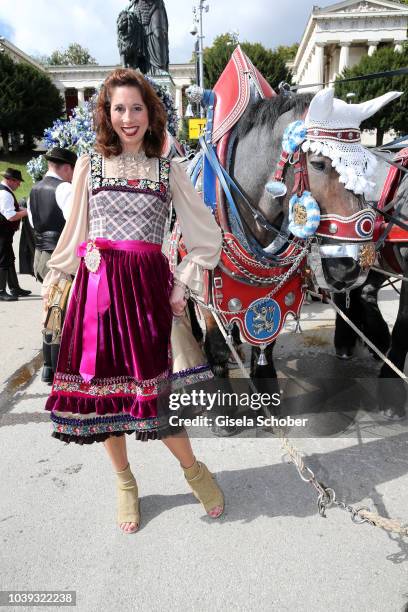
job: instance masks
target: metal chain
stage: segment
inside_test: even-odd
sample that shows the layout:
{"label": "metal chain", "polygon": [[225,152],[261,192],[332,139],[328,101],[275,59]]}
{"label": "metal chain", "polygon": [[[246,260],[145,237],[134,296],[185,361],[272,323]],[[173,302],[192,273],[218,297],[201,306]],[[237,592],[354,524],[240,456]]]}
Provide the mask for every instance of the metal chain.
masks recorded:
{"label": "metal chain", "polygon": [[[384,517],[372,511],[367,506],[362,506],[357,508],[343,501],[336,499],[336,494],[334,489],[317,480],[315,474],[306,464],[301,454],[286,436],[283,428],[279,426],[273,430],[281,441],[281,446],[286,452],[290,461],[296,468],[300,477],[303,481],[312,485],[318,494],[317,501],[316,500],[318,512],[321,517],[326,517],[326,510],[334,505],[350,514],[352,521],[356,524],[361,524],[366,523],[400,535],[408,537],[408,524],[404,524],[397,520]],[[217,312],[212,306],[208,306],[195,297],[194,300],[206,308],[213,311],[214,317],[224,338],[245,378],[249,379],[251,388],[254,392],[258,392],[250,377],[250,374],[244,363],[235,349],[232,338],[227,332]]]}
{"label": "metal chain", "polygon": [[[281,280],[263,299],[268,299],[274,296],[292,275],[294,271],[298,268],[301,261],[305,256],[310,244],[310,240],[307,240],[304,246],[299,254],[294,261],[292,265],[285,274],[281,276]],[[206,304],[194,296],[194,300],[198,302],[202,307],[213,312],[220,314],[226,314],[224,315],[232,314],[236,315],[245,313],[249,309],[245,308],[235,311],[223,310],[215,306],[210,304]],[[244,273],[248,274],[247,272]]]}
{"label": "metal chain", "polygon": [[[263,264],[247,257],[240,251],[232,240],[224,239],[224,248],[229,254],[231,258],[236,257],[240,258],[244,262],[256,268],[264,270],[269,270],[274,268],[278,266],[283,267],[292,263],[296,257],[296,255],[288,256],[284,258],[278,263],[276,262],[268,264]],[[304,247],[299,244],[299,242],[292,242],[297,251],[301,251]],[[234,251],[234,255],[233,255],[231,251]]]}

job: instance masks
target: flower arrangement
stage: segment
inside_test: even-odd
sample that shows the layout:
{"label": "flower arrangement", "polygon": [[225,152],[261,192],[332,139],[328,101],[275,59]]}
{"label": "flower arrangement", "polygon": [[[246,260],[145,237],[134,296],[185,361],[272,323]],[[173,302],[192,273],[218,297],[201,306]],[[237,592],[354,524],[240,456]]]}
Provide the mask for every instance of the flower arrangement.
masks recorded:
{"label": "flower arrangement", "polygon": [[40,181],[47,171],[48,166],[46,161],[43,155],[32,158],[26,165],[29,174],[34,182]]}
{"label": "flower arrangement", "polygon": [[[93,110],[96,103],[97,93],[91,99],[80,106],[74,108],[71,117],[67,120],[57,119],[52,126],[44,131],[44,143],[48,150],[54,147],[66,148],[71,150],[79,156],[90,152],[95,142],[95,133],[93,129]],[[176,136],[178,125],[178,117],[171,97],[166,88],[158,84],[151,77],[145,77],[153,87],[158,95],[161,99],[167,113],[168,119],[167,129],[174,138]],[[30,160],[27,164],[27,170],[33,181],[41,180],[47,170],[47,163],[43,155],[41,155]]]}

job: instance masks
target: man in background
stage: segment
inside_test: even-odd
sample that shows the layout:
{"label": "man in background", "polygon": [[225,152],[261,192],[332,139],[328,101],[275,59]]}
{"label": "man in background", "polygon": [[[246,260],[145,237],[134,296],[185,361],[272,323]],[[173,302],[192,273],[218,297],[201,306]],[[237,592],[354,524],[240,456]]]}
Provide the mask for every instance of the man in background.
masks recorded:
{"label": "man in background", "polygon": [[[34,229],[35,239],[34,272],[36,279],[42,282],[48,272],[48,262],[57,244],[65,224],[64,210],[69,203],[71,190],[71,183],[77,158],[76,154],[67,149],[55,147],[44,156],[48,163],[48,170],[43,179],[34,185],[30,193],[28,205],[28,213],[30,222]],[[50,344],[50,337],[46,335],[43,344],[43,350],[44,364],[41,377],[43,382],[52,383],[54,374],[52,354],[52,348]]]}
{"label": "man in background", "polygon": [[41,283],[48,272],[48,262],[56,246],[65,224],[63,209],[67,202],[67,195],[71,190],[70,186],[77,157],[71,150],[56,147],[50,150],[45,156],[48,163],[48,170],[43,179],[34,185],[30,193],[28,207],[29,220],[35,232],[35,243],[34,274]]}
{"label": "man in background", "polygon": [[[18,169],[8,168],[2,175],[3,179],[0,184],[0,301],[16,301],[20,297],[29,295],[31,291],[22,289],[19,285],[14,263],[15,259],[13,248],[13,240],[14,234],[19,228],[20,220],[27,215],[27,210],[19,207],[17,200],[14,193],[18,188],[23,180],[21,173]],[[7,283],[9,287],[10,293],[7,292]]]}

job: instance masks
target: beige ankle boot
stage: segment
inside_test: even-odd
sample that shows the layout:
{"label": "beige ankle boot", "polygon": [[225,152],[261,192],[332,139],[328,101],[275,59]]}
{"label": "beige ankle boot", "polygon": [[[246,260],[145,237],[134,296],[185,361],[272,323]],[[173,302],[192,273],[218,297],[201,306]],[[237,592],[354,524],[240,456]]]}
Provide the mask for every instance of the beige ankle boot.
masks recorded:
{"label": "beige ankle boot", "polygon": [[202,503],[207,514],[212,518],[217,518],[222,515],[224,508],[224,496],[214,477],[209,471],[205,464],[201,462],[196,461],[190,468],[183,468],[185,477],[191,488],[195,497]]}
{"label": "beige ankle boot", "polygon": [[130,531],[123,530],[124,533],[134,533],[138,530],[140,522],[139,502],[138,495],[138,489],[136,481],[132,473],[129,464],[126,469],[117,473],[118,507],[118,524],[127,523],[135,523],[137,527]]}

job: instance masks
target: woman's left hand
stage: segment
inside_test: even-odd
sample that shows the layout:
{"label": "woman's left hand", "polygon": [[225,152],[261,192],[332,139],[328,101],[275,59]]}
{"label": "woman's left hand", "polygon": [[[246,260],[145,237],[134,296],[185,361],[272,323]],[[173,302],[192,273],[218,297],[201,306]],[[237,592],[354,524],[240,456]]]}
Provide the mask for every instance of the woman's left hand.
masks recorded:
{"label": "woman's left hand", "polygon": [[174,286],[171,293],[170,298],[170,305],[174,316],[182,316],[183,313],[187,304],[187,301],[185,297],[185,289],[179,286]]}

